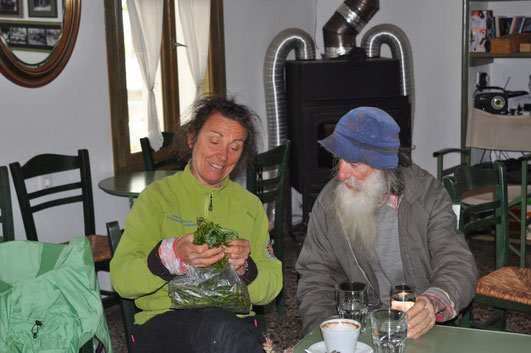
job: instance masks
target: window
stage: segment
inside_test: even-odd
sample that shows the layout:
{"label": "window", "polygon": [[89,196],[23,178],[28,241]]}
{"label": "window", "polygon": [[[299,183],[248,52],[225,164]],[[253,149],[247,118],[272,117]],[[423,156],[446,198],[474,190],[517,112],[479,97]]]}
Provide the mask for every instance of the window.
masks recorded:
{"label": "window", "polygon": [[[126,63],[126,53],[131,54],[132,49],[126,44],[128,19],[123,16],[125,0],[104,0],[106,29],[111,117],[114,167],[116,174],[127,171],[143,170],[143,163],[137,140],[147,134],[142,117],[135,120],[135,106],[142,102],[140,84],[131,79],[127,82]],[[175,0],[165,0],[164,8],[161,53],[159,68],[160,75],[159,96],[160,107],[157,107],[162,131],[173,131],[174,127],[180,123],[178,64],[176,32],[176,5]],[[208,67],[203,90],[225,96],[225,73],[223,27],[223,0],[211,0],[210,46]],[[131,67],[128,63],[127,70],[131,71]]]}

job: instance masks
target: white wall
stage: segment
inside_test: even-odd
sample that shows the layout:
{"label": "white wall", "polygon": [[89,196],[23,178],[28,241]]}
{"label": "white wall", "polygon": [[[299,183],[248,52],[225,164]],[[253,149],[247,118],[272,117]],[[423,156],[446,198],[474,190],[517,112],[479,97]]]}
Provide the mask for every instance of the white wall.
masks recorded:
{"label": "white wall", "polygon": [[265,53],[272,39],[281,31],[287,28],[299,28],[311,34],[313,30],[315,21],[315,7],[312,1],[304,0],[224,0],[224,12],[227,89],[228,94],[232,94],[239,102],[247,105],[261,117],[264,134],[262,138],[262,151],[267,145],[267,124],[265,110],[265,97],[263,81],[263,69]]}
{"label": "white wall", "polygon": [[[16,161],[24,163],[36,154],[44,153],[77,154],[77,149],[84,148],[89,150],[91,165],[97,232],[106,235],[105,222],[118,219],[122,225],[128,210],[128,199],[107,195],[97,187],[98,181],[113,174],[112,145],[111,140],[106,51],[104,25],[103,0],[83,1],[80,29],[77,42],[69,62],[63,72],[51,83],[41,88],[24,88],[16,85],[0,74],[0,166]],[[84,234],[81,206],[65,206],[60,217],[51,217],[42,210],[38,223],[40,240],[54,242],[69,240],[71,236]],[[12,188],[12,198],[15,221],[16,239],[26,239],[16,196]]]}
{"label": "white wall", "polygon": [[[412,44],[416,95],[415,119],[413,143],[417,147],[413,154],[415,161],[430,172],[435,173],[436,164],[432,154],[434,150],[446,147],[459,146],[460,110],[460,70],[461,0],[440,1],[410,0],[395,1],[389,0],[380,0],[380,10],[369,23],[366,29],[381,23],[392,23],[404,30]],[[225,2],[225,36],[228,90],[240,97],[243,102],[249,105],[262,117],[264,124],[266,119],[262,72],[265,52],[272,38],[284,28],[297,27],[306,31],[315,39],[318,55],[324,51],[322,36],[322,27],[342,2],[337,0],[290,1],[288,6],[285,1],[277,0],[234,0]],[[359,45],[363,32],[358,38]]]}

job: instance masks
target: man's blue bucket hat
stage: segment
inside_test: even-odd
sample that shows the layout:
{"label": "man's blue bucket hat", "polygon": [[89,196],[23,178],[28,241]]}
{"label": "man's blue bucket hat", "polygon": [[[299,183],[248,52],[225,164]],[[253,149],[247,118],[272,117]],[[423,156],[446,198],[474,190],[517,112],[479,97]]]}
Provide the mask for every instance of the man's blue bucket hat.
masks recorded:
{"label": "man's blue bucket hat", "polygon": [[324,139],[319,142],[324,148],[337,157],[350,162],[357,162],[366,164],[377,169],[393,169],[398,167],[398,150],[400,145],[399,136],[400,128],[392,117],[387,113],[380,109],[372,107],[360,107],[350,111],[342,117],[335,127],[333,134]]}

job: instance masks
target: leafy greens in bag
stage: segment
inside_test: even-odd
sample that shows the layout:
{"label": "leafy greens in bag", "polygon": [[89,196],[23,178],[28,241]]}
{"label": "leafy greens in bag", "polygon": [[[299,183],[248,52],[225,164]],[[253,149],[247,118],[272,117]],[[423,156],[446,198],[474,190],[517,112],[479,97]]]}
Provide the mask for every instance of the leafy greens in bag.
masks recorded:
{"label": "leafy greens in bag", "polygon": [[[237,313],[248,313],[251,307],[249,295],[246,285],[240,278],[226,258],[223,259],[208,267],[197,268],[189,265],[185,274],[174,278],[169,284],[169,295],[171,299],[173,309],[181,309],[203,307],[221,307]],[[194,233],[194,244],[199,245],[207,243],[209,247],[228,246],[227,239],[238,239],[236,234],[202,218],[197,219],[198,228]]]}
{"label": "leafy greens in bag", "polygon": [[[223,228],[218,225],[208,221],[201,217],[197,219],[198,226],[194,234],[194,245],[201,245],[207,243],[209,248],[217,247],[222,246],[229,246],[227,240],[233,239],[237,239],[238,237],[234,232]],[[224,258],[212,265],[219,269],[222,269],[228,259]]]}

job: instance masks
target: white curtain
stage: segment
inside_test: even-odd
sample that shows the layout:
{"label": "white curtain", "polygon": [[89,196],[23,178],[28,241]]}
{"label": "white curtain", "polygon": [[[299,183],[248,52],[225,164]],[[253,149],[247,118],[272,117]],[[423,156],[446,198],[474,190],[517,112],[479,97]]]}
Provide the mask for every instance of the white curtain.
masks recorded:
{"label": "white curtain", "polygon": [[210,0],[178,0],[179,14],[183,31],[187,57],[191,72],[195,85],[196,93],[196,97],[202,96],[201,85],[204,79],[208,61],[209,31],[210,33]]}
{"label": "white curtain", "polygon": [[163,0],[127,0],[128,10],[130,19],[133,43],[136,55],[142,74],[143,79],[148,91],[148,116],[148,135],[151,147],[155,150],[159,150],[162,145],[163,139],[157,113],[154,88],[157,68],[160,58],[163,12]]}

